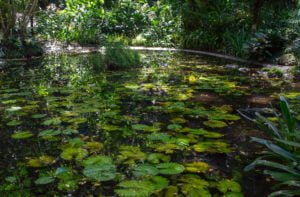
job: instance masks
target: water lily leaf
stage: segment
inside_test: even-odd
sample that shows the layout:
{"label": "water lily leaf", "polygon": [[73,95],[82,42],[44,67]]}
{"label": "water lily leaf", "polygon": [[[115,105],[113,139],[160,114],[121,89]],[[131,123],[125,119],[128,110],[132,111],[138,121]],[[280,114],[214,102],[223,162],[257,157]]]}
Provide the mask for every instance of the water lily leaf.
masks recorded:
{"label": "water lily leaf", "polygon": [[229,147],[229,144],[226,143],[221,141],[208,141],[204,142],[201,142],[197,144],[193,145],[193,149],[197,152],[203,152],[220,153],[227,153],[231,151]]}
{"label": "water lily leaf", "polygon": [[42,177],[38,178],[36,181],[35,179],[35,184],[39,185],[43,185],[51,183],[55,181],[56,180],[52,177]]}
{"label": "water lily leaf", "polygon": [[28,131],[24,131],[22,132],[18,132],[11,135],[12,138],[15,139],[24,139],[31,138],[33,135],[34,134]]}
{"label": "water lily leaf", "polygon": [[168,179],[165,178],[160,176],[153,176],[149,179],[157,192],[158,191],[159,191],[167,187],[169,183]]}
{"label": "water lily leaf", "polygon": [[118,189],[115,190],[116,193],[121,197],[147,197],[151,195],[155,190],[155,188],[153,184],[152,185],[150,181],[144,181],[146,180],[139,181],[132,180],[128,181],[124,181],[118,184]]}
{"label": "water lily leaf", "polygon": [[182,126],[178,124],[170,124],[170,126],[169,124],[167,128],[170,130],[178,131],[183,128],[182,127]]}
{"label": "water lily leaf", "polygon": [[169,134],[163,133],[153,133],[149,135],[147,135],[147,138],[152,141],[165,141],[169,140],[171,136]]}
{"label": "water lily leaf", "polygon": [[22,121],[14,120],[13,120],[9,122],[5,125],[10,126],[17,126],[22,124]]}
{"label": "water lily leaf", "polygon": [[106,163],[101,163],[103,164],[96,163],[98,164],[88,165],[84,168],[83,173],[85,176],[94,180],[101,181],[108,181],[114,179],[116,176],[116,169],[115,165]]}
{"label": "water lily leaf", "polygon": [[85,148],[86,148],[91,152],[98,152],[103,149],[104,145],[102,143],[98,142],[88,142],[85,144]]}
{"label": "water lily leaf", "polygon": [[175,118],[171,119],[171,122],[174,124],[182,124],[187,122],[187,120],[183,118],[177,117],[179,118]]}
{"label": "water lily leaf", "polygon": [[165,155],[161,153],[152,153],[148,155],[147,160],[149,162],[155,164],[157,164],[161,162],[169,162],[171,158],[170,157],[169,155]]}
{"label": "water lily leaf", "polygon": [[59,125],[61,122],[60,118],[53,118],[45,120],[42,124],[47,126],[52,125]]}
{"label": "water lily leaf", "polygon": [[236,182],[232,180],[226,179],[224,180],[222,180],[217,183],[217,188],[220,192],[225,193],[230,192],[228,191],[235,192],[241,192],[241,186]]}
{"label": "water lily leaf", "polygon": [[186,196],[196,197],[199,196],[207,197],[211,197],[211,195],[207,188],[209,185],[209,183],[195,175],[184,175],[178,180],[181,182],[180,186],[183,194]]}
{"label": "water lily leaf", "polygon": [[18,177],[10,176],[8,177],[7,177],[4,179],[8,182],[12,183],[16,183],[18,179],[16,178]]}
{"label": "water lily leaf", "polygon": [[162,144],[162,143],[160,144],[155,144],[151,146],[151,147],[155,149],[155,151],[160,152],[162,152],[168,154],[173,154],[175,150],[179,150],[181,148],[176,144],[172,143],[168,143]]}
{"label": "water lily leaf", "polygon": [[134,168],[133,174],[137,177],[149,176],[153,176],[158,174],[158,172],[159,172],[157,168],[151,165],[147,164],[143,164],[141,165],[140,165]]}
{"label": "water lily leaf", "polygon": [[217,120],[209,120],[204,122],[203,123],[203,124],[209,127],[214,128],[222,128],[228,126],[225,122]]}
{"label": "water lily leaf", "polygon": [[164,174],[169,175],[179,174],[183,172],[185,170],[184,166],[181,165],[176,163],[160,163],[162,164],[158,164],[156,167],[159,171],[160,174]]}
{"label": "water lily leaf", "polygon": [[31,116],[31,117],[35,119],[39,119],[43,118],[47,116],[47,114],[35,114]]}
{"label": "water lily leaf", "polygon": [[135,130],[137,130],[149,132],[156,132],[160,130],[160,129],[155,127],[142,124],[134,124],[136,125],[132,125],[132,128]]}
{"label": "water lily leaf", "polygon": [[138,161],[143,162],[146,158],[146,154],[141,151],[139,147],[129,146],[121,146],[120,148],[120,152],[118,156],[117,157],[117,161],[120,163],[131,165],[135,164]]}
{"label": "water lily leaf", "polygon": [[64,150],[63,151],[60,156],[65,160],[70,160],[74,159],[78,161],[82,160],[82,159],[88,155],[88,154],[87,150],[83,149],[84,148],[80,148],[70,147],[72,148],[67,148]]}
{"label": "water lily leaf", "polygon": [[61,134],[67,135],[78,134],[79,133],[78,130],[69,128],[66,129],[61,131],[63,133]]}
{"label": "water lily leaf", "polygon": [[194,162],[190,163],[184,164],[185,168],[185,171],[193,173],[200,173],[207,172],[210,168],[208,164],[204,162]]}
{"label": "water lily leaf", "polygon": [[102,164],[112,164],[112,158],[111,158],[107,156],[98,155],[96,156],[91,156],[86,159],[84,159],[82,163],[84,167],[85,166],[99,164],[99,165]]}
{"label": "water lily leaf", "polygon": [[28,166],[31,167],[36,167],[34,168],[42,167],[54,164],[55,162],[55,158],[50,156],[44,155],[43,156],[32,158],[29,159],[27,163]]}
{"label": "water lily leaf", "polygon": [[61,131],[59,130],[54,130],[48,129],[50,130],[45,130],[40,132],[39,135],[41,137],[46,137],[44,138],[60,135],[61,133]]}

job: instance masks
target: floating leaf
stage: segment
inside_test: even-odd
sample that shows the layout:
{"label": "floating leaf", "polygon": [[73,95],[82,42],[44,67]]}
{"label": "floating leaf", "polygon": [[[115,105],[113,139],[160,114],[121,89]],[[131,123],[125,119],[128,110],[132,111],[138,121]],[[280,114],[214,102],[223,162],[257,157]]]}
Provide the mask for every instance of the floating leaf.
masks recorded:
{"label": "floating leaf", "polygon": [[194,162],[185,164],[184,163],[185,169],[187,172],[197,173],[201,173],[206,172],[210,169],[208,164],[204,162]]}
{"label": "floating leaf", "polygon": [[47,126],[52,125],[59,125],[61,122],[60,118],[53,118],[45,120],[42,124]]}
{"label": "floating leaf", "polygon": [[43,185],[48,184],[54,182],[55,179],[52,177],[42,177],[38,178],[36,181],[35,179],[35,184],[39,185]]}
{"label": "floating leaf", "polygon": [[148,176],[152,176],[157,175],[159,171],[158,170],[157,168],[151,165],[147,164],[143,164],[141,165],[140,165],[134,168],[133,174],[137,177]]}
{"label": "floating leaf", "polygon": [[5,125],[10,126],[17,126],[22,124],[22,121],[14,120],[13,120],[9,122]]}
{"label": "floating leaf", "polygon": [[170,135],[165,133],[153,133],[149,135],[147,135],[147,138],[152,141],[166,141],[170,139]]}
{"label": "floating leaf", "polygon": [[139,181],[132,180],[128,181],[124,181],[118,184],[118,188],[120,189],[116,189],[115,192],[121,197],[147,197],[151,195],[155,190],[155,188],[153,184],[152,185],[150,181]]}
{"label": "floating leaf", "polygon": [[39,157],[34,158],[30,158],[27,163],[28,166],[31,167],[42,167],[46,166],[51,165],[54,163],[55,163],[55,158],[51,157],[51,156],[44,155]]}
{"label": "floating leaf", "polygon": [[56,136],[61,134],[61,131],[59,130],[54,130],[48,129],[50,130],[45,130],[40,132],[39,135],[41,137],[46,137],[44,138]]}
{"label": "floating leaf", "polygon": [[155,127],[142,124],[134,124],[136,125],[132,125],[132,128],[135,130],[137,130],[149,132],[155,132],[160,130],[160,129]]}
{"label": "floating leaf", "polygon": [[181,165],[176,163],[161,163],[156,166],[159,171],[160,174],[164,174],[169,175],[178,174],[182,173],[185,169],[184,166]]}
{"label": "floating leaf", "polygon": [[84,162],[82,162],[84,166],[99,164],[112,164],[112,160],[111,158],[107,156],[104,156],[100,155],[102,156],[96,155],[98,156],[91,156],[84,160],[82,161]]}
{"label": "floating leaf", "polygon": [[78,161],[81,160],[88,155],[88,154],[87,150],[83,149],[84,148],[80,148],[70,147],[72,148],[67,148],[64,150],[63,151],[60,156],[65,160],[70,160],[74,159]]}
{"label": "floating leaf", "polygon": [[209,185],[209,183],[195,175],[184,175],[178,180],[183,183],[180,184],[180,185],[182,192],[186,196],[197,197],[195,196],[207,197],[211,197],[210,193],[207,188]]}
{"label": "floating leaf", "polygon": [[90,152],[99,152],[102,148],[103,150],[103,146],[104,147],[102,143],[98,142],[87,142],[85,145],[86,148],[90,150]]}
{"label": "floating leaf", "polygon": [[148,161],[151,163],[156,164],[160,163],[161,161],[164,162],[168,162],[170,161],[170,157],[169,155],[165,155],[160,153],[152,153],[148,155],[147,160]]}
{"label": "floating leaf", "polygon": [[241,193],[241,186],[236,182],[232,180],[226,179],[224,180],[222,180],[217,183],[217,188],[220,192],[225,193],[229,192],[230,191],[239,193],[240,191]]}
{"label": "floating leaf", "polygon": [[35,114],[31,116],[31,117],[35,119],[39,119],[43,118],[47,116],[47,114]]}
{"label": "floating leaf", "polygon": [[183,128],[181,127],[183,126],[176,124],[170,124],[170,126],[169,124],[167,128],[170,130],[178,131]]}
{"label": "floating leaf", "polygon": [[88,165],[86,166],[83,171],[83,174],[89,178],[99,181],[108,181],[114,179],[116,176],[116,169],[115,165],[106,163],[96,163],[98,164]]}
{"label": "floating leaf", "polygon": [[146,158],[146,154],[141,151],[139,147],[129,146],[121,146],[120,148],[120,152],[118,156],[117,157],[117,161],[120,163],[131,165],[135,164],[138,161],[143,162]]}
{"label": "floating leaf", "polygon": [[15,139],[25,139],[29,138],[33,136],[33,133],[32,133],[28,131],[24,131],[22,132],[18,132],[11,135],[12,138]]}
{"label": "floating leaf", "polygon": [[210,120],[203,122],[204,125],[212,128],[222,128],[228,126],[225,122],[217,120]]}
{"label": "floating leaf", "polygon": [[216,141],[208,141],[204,142],[201,142],[197,144],[194,145],[193,148],[196,152],[203,152],[220,153],[226,153],[230,152],[229,144],[225,143],[226,142]]}

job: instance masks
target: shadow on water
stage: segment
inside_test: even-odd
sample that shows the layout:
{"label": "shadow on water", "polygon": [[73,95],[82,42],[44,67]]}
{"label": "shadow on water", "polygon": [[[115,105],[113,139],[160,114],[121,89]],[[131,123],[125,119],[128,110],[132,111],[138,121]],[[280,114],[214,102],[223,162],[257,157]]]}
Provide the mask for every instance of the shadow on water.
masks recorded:
{"label": "shadow on water", "polygon": [[[186,195],[192,192],[190,180],[192,174],[197,176],[196,181],[200,180],[211,185],[200,188],[192,188],[197,192],[211,193],[215,196],[221,196],[228,192],[240,194],[238,190],[220,189],[221,180],[235,180],[233,184],[240,183],[245,196],[258,197],[267,196],[271,186],[264,177],[254,172],[244,173],[242,168],[254,158],[256,152],[261,148],[249,142],[249,136],[264,135],[253,124],[239,118],[235,110],[240,109],[268,107],[268,104],[274,100],[272,96],[282,90],[282,86],[272,85],[258,74],[255,69],[247,69],[243,66],[210,58],[175,53],[141,53],[144,66],[123,71],[107,71],[103,66],[102,57],[97,54],[74,56],[49,56],[44,59],[20,65],[2,65],[0,72],[0,109],[1,117],[0,170],[1,184],[0,191],[22,193],[35,196],[44,195],[61,195],[70,194],[71,196],[100,195],[113,196],[118,182],[134,179],[134,169],[143,162],[155,166],[161,163],[186,164],[184,175],[171,169],[166,173],[158,173],[170,186],[155,194],[163,196],[173,187],[175,196]],[[88,168],[82,159],[103,154],[111,158],[117,171],[105,172],[114,178],[98,184],[102,177],[86,173],[83,169]],[[191,170],[188,165],[196,165],[192,162],[207,163],[209,167],[203,169],[193,166]],[[41,184],[36,182],[39,177],[48,177],[48,182]],[[151,155],[155,160],[148,159]],[[97,169],[99,174],[102,169]]]}

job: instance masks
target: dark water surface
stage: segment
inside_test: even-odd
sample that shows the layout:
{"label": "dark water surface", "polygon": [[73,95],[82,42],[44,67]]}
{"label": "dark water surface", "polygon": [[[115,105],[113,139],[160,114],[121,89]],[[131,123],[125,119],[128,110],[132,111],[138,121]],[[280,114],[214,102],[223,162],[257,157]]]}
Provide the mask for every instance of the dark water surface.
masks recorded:
{"label": "dark water surface", "polygon": [[244,166],[252,160],[255,152],[261,149],[248,141],[250,136],[263,136],[256,126],[240,118],[236,110],[257,107],[267,107],[270,102],[276,102],[276,94],[288,90],[289,85],[280,79],[269,81],[257,73],[258,69],[247,69],[242,65],[235,67],[229,62],[184,54],[156,53],[143,53],[143,67],[123,71],[109,71],[101,66],[101,56],[97,54],[74,56],[50,56],[38,61],[29,62],[25,65],[2,65],[0,72],[0,130],[0,190],[1,196],[172,196],[241,196],[262,197],[267,195],[271,188],[272,183],[266,181],[264,177],[254,172],[243,173]]}

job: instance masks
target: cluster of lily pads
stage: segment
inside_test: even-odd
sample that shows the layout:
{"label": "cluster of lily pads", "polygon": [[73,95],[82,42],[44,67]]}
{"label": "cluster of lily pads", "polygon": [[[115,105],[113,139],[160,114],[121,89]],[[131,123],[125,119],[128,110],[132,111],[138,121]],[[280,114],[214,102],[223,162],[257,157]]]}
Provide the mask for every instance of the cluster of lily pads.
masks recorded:
{"label": "cluster of lily pads", "polygon": [[[209,161],[209,156],[213,154],[228,154],[233,150],[223,137],[225,131],[241,118],[233,112],[232,106],[223,104],[215,106],[193,101],[193,96],[203,90],[209,90],[222,94],[243,94],[243,88],[236,82],[232,82],[220,76],[191,71],[179,72],[189,67],[165,66],[149,66],[129,71],[120,71],[96,73],[92,68],[51,62],[43,67],[51,73],[44,74],[41,68],[25,71],[26,75],[25,79],[1,81],[0,99],[1,127],[5,148],[1,150],[2,160],[6,157],[7,161],[0,163],[6,165],[0,172],[1,181],[0,192],[9,195],[25,194],[29,196],[42,194],[53,195],[62,195],[66,194],[132,197],[161,196],[233,196],[243,196],[241,188],[237,181]],[[3,75],[3,79],[12,79],[8,73]],[[61,80],[51,77],[59,75]]]}

